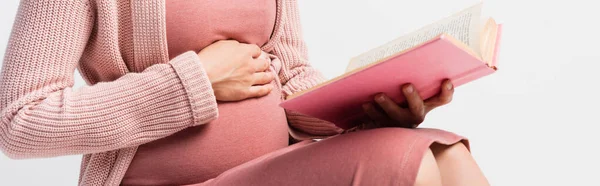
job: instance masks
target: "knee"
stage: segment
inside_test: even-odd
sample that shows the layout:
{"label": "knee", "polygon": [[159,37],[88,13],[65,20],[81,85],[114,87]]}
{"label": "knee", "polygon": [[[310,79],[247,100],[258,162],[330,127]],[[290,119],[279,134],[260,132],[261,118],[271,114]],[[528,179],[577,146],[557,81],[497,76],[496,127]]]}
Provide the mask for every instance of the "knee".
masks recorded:
{"label": "knee", "polygon": [[348,134],[343,141],[352,152],[361,152],[359,153],[349,153],[357,156],[355,158],[360,162],[361,168],[365,173],[362,177],[366,179],[371,177],[376,178],[390,178],[392,182],[402,185],[414,184],[417,185],[440,185],[441,179],[436,160],[428,145],[418,145],[422,142],[417,139],[423,139],[410,129],[392,128],[383,128],[379,129],[374,129]]}
{"label": "knee", "polygon": [[470,156],[470,152],[468,148],[461,142],[459,142],[454,144],[450,145],[435,143],[431,145],[431,149],[435,157],[447,157],[445,158],[459,157]]}

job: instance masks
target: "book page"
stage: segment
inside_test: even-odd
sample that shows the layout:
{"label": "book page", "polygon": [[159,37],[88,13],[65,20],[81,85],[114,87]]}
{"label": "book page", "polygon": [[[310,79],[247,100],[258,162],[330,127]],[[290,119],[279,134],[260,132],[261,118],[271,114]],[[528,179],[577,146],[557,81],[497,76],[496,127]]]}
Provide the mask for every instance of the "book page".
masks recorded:
{"label": "book page", "polygon": [[395,54],[411,48],[430,40],[439,35],[444,33],[453,37],[467,45],[479,54],[479,41],[480,19],[482,6],[482,2],[443,19],[387,43],[381,46],[371,50],[352,59],[348,65],[346,72],[349,72],[353,70],[381,60]]}

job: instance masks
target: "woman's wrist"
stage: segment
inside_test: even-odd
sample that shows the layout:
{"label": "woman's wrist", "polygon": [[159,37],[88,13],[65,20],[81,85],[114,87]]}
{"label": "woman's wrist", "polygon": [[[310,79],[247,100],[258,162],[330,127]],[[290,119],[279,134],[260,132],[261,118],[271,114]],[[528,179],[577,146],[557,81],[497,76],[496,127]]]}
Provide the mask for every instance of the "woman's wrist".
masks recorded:
{"label": "woman's wrist", "polygon": [[214,85],[214,81],[215,77],[213,72],[215,71],[213,69],[210,64],[211,63],[207,63],[206,60],[201,57],[201,55],[198,55],[199,60],[202,65],[207,76],[212,86],[213,83]]}

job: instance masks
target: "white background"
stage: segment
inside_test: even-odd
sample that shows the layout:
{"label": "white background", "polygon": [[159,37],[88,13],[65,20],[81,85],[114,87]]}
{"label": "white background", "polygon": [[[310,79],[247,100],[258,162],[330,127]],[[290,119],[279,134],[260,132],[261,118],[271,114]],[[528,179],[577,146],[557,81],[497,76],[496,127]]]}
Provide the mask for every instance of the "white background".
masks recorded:
{"label": "white background", "polygon": [[[600,163],[596,142],[600,142],[598,111],[600,100],[598,77],[600,58],[600,26],[600,14],[596,1],[588,0],[552,1],[544,0],[487,0],[484,11],[505,25],[498,73],[457,88],[454,100],[451,104],[431,112],[422,126],[446,129],[466,136],[471,139],[473,154],[481,167],[493,185],[600,185],[598,178]],[[342,73],[349,59],[359,53],[474,4],[476,0],[423,0],[315,1],[304,0],[299,3],[305,38],[309,47],[311,63],[324,72],[329,79]],[[0,154],[0,185],[76,185],[79,168],[79,156],[62,157],[36,160],[11,160]],[[0,2],[0,50],[3,55],[18,3],[13,0]],[[84,85],[83,80],[78,80],[77,86]]]}

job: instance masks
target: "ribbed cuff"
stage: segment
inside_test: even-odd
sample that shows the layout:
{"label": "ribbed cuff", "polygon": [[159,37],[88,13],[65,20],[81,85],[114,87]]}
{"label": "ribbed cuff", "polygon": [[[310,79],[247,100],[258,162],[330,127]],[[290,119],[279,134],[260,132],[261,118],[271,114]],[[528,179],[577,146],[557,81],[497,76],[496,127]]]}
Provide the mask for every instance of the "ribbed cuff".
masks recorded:
{"label": "ribbed cuff", "polygon": [[178,75],[183,85],[188,96],[193,114],[194,123],[193,126],[201,125],[210,122],[218,117],[218,110],[216,98],[207,74],[202,66],[200,60],[195,52],[189,51],[182,54],[171,60],[170,63]]}
{"label": "ribbed cuff", "polygon": [[343,129],[339,128],[334,124],[330,122],[309,116],[304,115],[293,111],[286,110],[286,115],[288,119],[289,127],[289,132],[292,137],[298,140],[314,139],[321,138],[325,138],[342,133]]}

